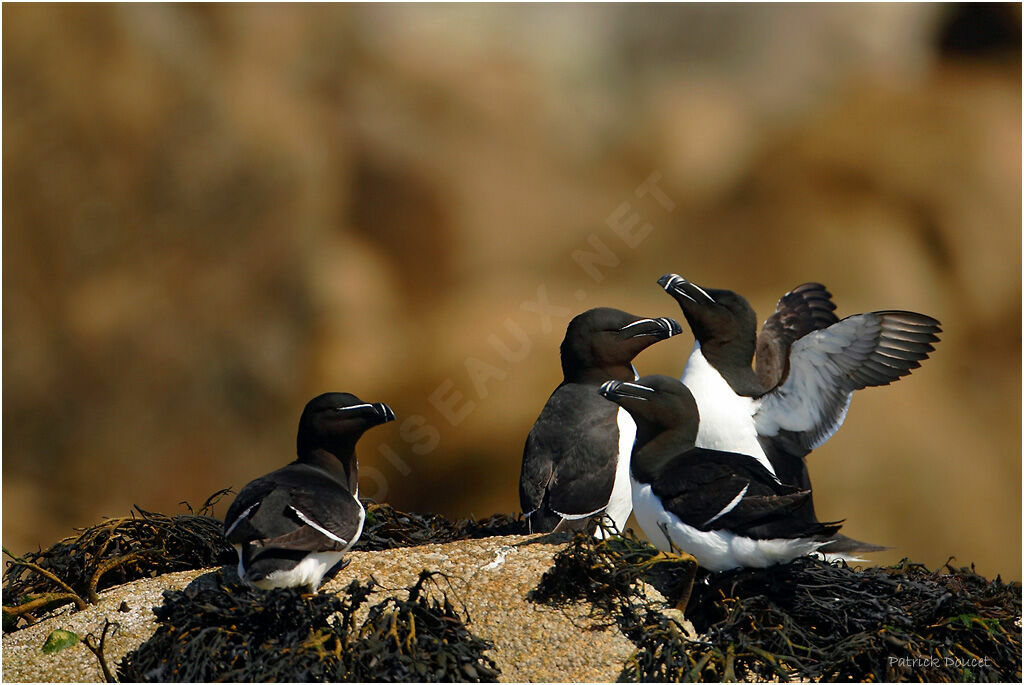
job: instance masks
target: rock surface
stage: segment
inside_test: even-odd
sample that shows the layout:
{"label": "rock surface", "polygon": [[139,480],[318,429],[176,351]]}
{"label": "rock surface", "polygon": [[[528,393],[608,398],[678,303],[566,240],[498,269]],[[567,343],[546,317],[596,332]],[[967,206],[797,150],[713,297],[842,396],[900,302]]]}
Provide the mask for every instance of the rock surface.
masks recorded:
{"label": "rock surface", "polygon": [[[488,653],[499,665],[502,681],[614,681],[634,648],[618,628],[589,615],[588,605],[553,608],[530,603],[525,599],[551,565],[553,557],[564,545],[564,539],[551,536],[510,536],[372,552],[352,552],[350,565],[320,591],[339,591],[353,579],[368,581],[372,576],[384,589],[372,602],[412,585],[423,568],[441,571],[449,577],[452,604],[469,614],[468,627],[474,634],[494,642],[495,648]],[[7,682],[48,681],[96,682],[104,680],[97,659],[82,642],[49,656],[40,649],[53,629],[72,630],[83,638],[90,632],[98,637],[106,619],[120,624],[120,629],[108,637],[104,652],[112,671],[123,656],[150,637],[156,629],[151,608],[162,603],[161,592],[166,589],[179,590],[194,582],[216,582],[218,568],[168,574],[119,586],[102,593],[100,603],[77,613],[67,609],[35,625],[3,637],[3,676]],[[233,578],[234,569],[224,568],[224,575]],[[118,611],[124,601],[128,611]]]}

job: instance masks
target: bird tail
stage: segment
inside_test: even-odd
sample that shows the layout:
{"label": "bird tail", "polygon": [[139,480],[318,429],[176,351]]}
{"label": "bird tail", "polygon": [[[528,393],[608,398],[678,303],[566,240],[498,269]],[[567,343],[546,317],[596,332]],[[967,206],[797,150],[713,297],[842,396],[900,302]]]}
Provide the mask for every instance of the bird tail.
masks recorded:
{"label": "bird tail", "polygon": [[830,540],[819,548],[818,552],[825,555],[827,560],[860,561],[867,561],[858,555],[884,551],[892,548],[850,538],[837,532]]}

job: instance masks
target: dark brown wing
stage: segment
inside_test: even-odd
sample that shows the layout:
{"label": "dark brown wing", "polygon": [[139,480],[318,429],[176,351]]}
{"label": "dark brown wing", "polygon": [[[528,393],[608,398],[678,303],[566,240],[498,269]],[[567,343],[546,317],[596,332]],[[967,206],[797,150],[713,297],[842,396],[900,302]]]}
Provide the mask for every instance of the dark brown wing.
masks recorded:
{"label": "dark brown wing", "polygon": [[789,353],[793,342],[813,331],[826,328],[839,320],[834,311],[836,307],[831,298],[831,293],[820,283],[811,282],[800,285],[783,295],[778,302],[776,311],[767,319],[757,340],[756,357],[756,373],[761,386],[767,391],[776,387],[784,381],[789,369]]}

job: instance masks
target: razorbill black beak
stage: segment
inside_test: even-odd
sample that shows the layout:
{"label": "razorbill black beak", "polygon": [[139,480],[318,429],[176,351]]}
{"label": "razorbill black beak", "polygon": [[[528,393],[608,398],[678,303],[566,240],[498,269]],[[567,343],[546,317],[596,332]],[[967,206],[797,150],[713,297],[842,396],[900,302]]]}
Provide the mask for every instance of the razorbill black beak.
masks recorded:
{"label": "razorbill black beak", "polygon": [[396,416],[392,409],[387,405],[383,403],[376,403],[372,405],[377,414],[382,418],[381,424],[396,420]]}
{"label": "razorbill black beak", "polygon": [[667,291],[673,288],[673,287],[677,281],[685,281],[680,275],[670,273],[662,276],[658,279],[657,283]]}
{"label": "razorbill black beak", "polygon": [[624,333],[626,338],[632,338],[650,336],[660,339],[665,339],[681,333],[682,329],[679,323],[670,318],[664,317],[658,318],[650,318],[640,319],[620,328],[619,332]]}
{"label": "razorbill black beak", "polygon": [[376,419],[378,424],[386,423],[395,420],[395,415],[392,409],[387,405],[383,403],[361,403],[348,406],[338,407],[334,411],[344,414],[349,413],[357,416]]}
{"label": "razorbill black beak", "polygon": [[707,292],[695,284],[676,274],[666,274],[659,278],[657,282],[668,292],[678,294],[697,304],[697,300],[683,288],[687,285],[712,303],[716,302]]}
{"label": "razorbill black beak", "polygon": [[615,398],[629,398],[644,401],[648,401],[652,395],[656,392],[654,388],[633,382],[627,382],[612,380],[601,385],[599,391],[601,395],[610,400],[615,401]]}

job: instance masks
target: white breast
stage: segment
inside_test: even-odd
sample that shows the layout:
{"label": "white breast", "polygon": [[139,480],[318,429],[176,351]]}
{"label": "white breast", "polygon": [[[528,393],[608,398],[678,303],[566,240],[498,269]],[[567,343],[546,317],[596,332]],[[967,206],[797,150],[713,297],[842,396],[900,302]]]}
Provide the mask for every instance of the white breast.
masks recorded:
{"label": "white breast", "polygon": [[757,401],[752,398],[737,395],[724,379],[704,357],[699,342],[694,345],[681,379],[695,398],[700,418],[696,446],[704,448],[746,454],[756,459],[775,476],[774,470],[758,440],[753,416],[757,408]]}
{"label": "white breast", "polygon": [[634,512],[641,527],[651,542],[660,549],[667,552],[673,548],[693,555],[701,566],[712,571],[721,571],[741,567],[761,568],[790,561],[800,556],[814,553],[825,541],[805,538],[756,540],[722,530],[704,532],[682,522],[677,516],[665,510],[653,493],[650,484],[639,483],[631,477]]}
{"label": "white breast", "polygon": [[265,590],[282,587],[309,586],[313,588],[318,588],[325,573],[342,559],[344,552],[311,552],[301,561],[288,571],[274,571],[261,580],[250,581],[253,586]]}
{"label": "white breast", "polygon": [[[620,407],[617,413],[617,425],[619,433],[617,463],[614,482],[608,505],[605,511],[606,515],[612,520],[619,531],[623,531],[632,509],[632,502],[629,470],[631,455],[636,433],[636,424],[628,412]],[[600,528],[597,535],[600,537]]]}

